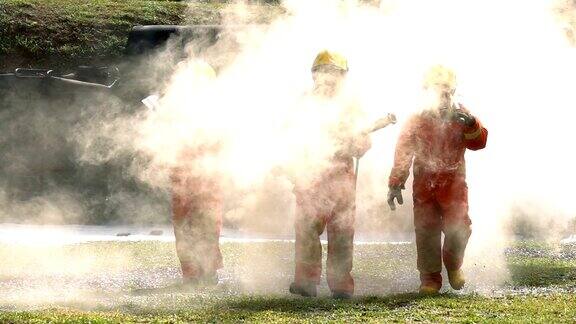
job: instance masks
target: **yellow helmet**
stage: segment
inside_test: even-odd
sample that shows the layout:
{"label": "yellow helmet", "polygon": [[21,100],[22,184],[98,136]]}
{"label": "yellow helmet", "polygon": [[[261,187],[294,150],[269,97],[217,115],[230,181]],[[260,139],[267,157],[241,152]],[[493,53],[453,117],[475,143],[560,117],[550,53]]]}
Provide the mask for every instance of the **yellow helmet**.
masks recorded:
{"label": "yellow helmet", "polygon": [[312,68],[313,72],[321,66],[331,66],[343,71],[348,71],[348,63],[346,58],[340,54],[326,50],[322,50],[316,57],[313,63]]}
{"label": "yellow helmet", "polygon": [[456,76],[455,72],[451,69],[441,64],[433,65],[425,74],[424,79],[424,86],[425,88],[437,86],[441,86],[446,87],[452,90],[456,89],[457,83]]}
{"label": "yellow helmet", "polygon": [[194,60],[189,63],[188,67],[193,74],[194,75],[200,78],[211,79],[215,79],[216,77],[216,73],[212,66],[206,62],[202,60]]}

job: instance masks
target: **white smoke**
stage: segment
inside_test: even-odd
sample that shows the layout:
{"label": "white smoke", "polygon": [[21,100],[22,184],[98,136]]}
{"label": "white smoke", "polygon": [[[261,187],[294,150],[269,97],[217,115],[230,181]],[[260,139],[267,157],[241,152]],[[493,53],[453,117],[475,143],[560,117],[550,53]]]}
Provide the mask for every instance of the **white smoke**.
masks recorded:
{"label": "white smoke", "polygon": [[[570,48],[546,1],[497,1],[384,1],[379,8],[352,1],[307,1],[291,0],[283,2],[286,12],[269,25],[242,29],[239,53],[230,65],[222,69],[217,80],[201,93],[189,91],[189,77],[175,77],[169,91],[170,121],[156,144],[164,150],[183,139],[190,145],[207,140],[223,141],[225,149],[216,157],[212,156],[201,165],[203,170],[217,170],[231,179],[232,187],[267,195],[261,188],[265,181],[269,187],[271,172],[280,166],[302,178],[320,169],[333,148],[322,134],[322,125],[337,117],[336,109],[315,104],[308,106],[304,94],[311,88],[310,65],[315,53],[324,48],[340,51],[348,58],[350,67],[347,89],[366,113],[367,120],[375,120],[389,112],[397,113],[400,125],[418,108],[422,74],[430,64],[443,63],[454,68],[458,74],[460,100],[485,124],[490,133],[486,150],[467,153],[471,214],[474,230],[465,267],[476,272],[471,286],[476,287],[499,283],[505,278],[503,251],[508,237],[507,220],[513,208],[536,204],[542,207],[541,217],[570,218],[576,211],[570,200],[570,182],[575,179],[569,132],[575,114],[571,108],[576,99],[572,88],[575,64]],[[376,224],[382,232],[410,224],[410,203],[394,216],[384,207],[387,177],[392,163],[395,139],[401,127],[394,127],[373,135],[373,148],[361,161],[358,198],[359,223]],[[251,193],[248,208],[238,207],[235,211],[236,218],[243,209],[253,211],[244,219],[266,217],[252,212],[257,209],[255,201],[270,203],[269,199],[257,198]],[[318,148],[308,160],[303,158],[302,151],[311,152],[313,147]],[[157,152],[163,157],[173,161],[174,155]],[[290,187],[279,186],[289,196]],[[287,212],[284,220],[288,225],[291,217]]]}
{"label": "white smoke", "polygon": [[[238,23],[255,21],[254,15],[246,14],[244,4],[230,6],[222,13],[229,29],[217,44],[200,54],[196,51],[198,44],[190,44],[188,57],[178,65],[162,96],[160,109],[103,127],[116,141],[115,146],[90,159],[94,162],[107,160],[125,149],[142,152],[149,160],[135,162],[132,173],[157,188],[168,189],[169,170],[182,161],[181,152],[185,148],[219,147],[188,162],[196,172],[219,176],[229,199],[227,216],[240,226],[263,232],[290,232],[293,216],[293,179],[304,181],[324,167],[335,146],[324,133],[340,116],[341,106],[356,105],[366,113],[354,127],[360,128],[391,112],[398,116],[399,124],[372,135],[373,147],[361,160],[357,200],[358,207],[357,226],[359,231],[382,233],[410,229],[412,213],[410,201],[394,214],[385,205],[388,175],[393,161],[395,141],[402,125],[411,114],[419,110],[422,74],[430,64],[441,63],[454,67],[458,75],[460,100],[485,124],[489,132],[487,149],[467,153],[467,169],[473,232],[465,263],[473,290],[483,290],[499,284],[507,278],[503,252],[510,235],[507,226],[511,211],[524,208],[538,208],[538,217],[565,220],[576,215],[576,209],[571,199],[571,184],[576,178],[571,129],[574,120],[576,61],[571,48],[547,1],[471,1],[437,0],[382,1],[380,7],[362,4],[357,1],[289,0],[283,2],[285,11],[269,24],[234,27]],[[335,106],[318,103],[305,94],[312,88],[310,68],[314,57],[322,48],[338,51],[348,58],[350,68],[344,93]],[[190,68],[192,61],[203,59],[219,68],[216,80],[199,82]],[[166,61],[158,60],[157,65],[165,67]],[[91,143],[90,131],[84,143]],[[412,194],[408,188],[405,198]]]}

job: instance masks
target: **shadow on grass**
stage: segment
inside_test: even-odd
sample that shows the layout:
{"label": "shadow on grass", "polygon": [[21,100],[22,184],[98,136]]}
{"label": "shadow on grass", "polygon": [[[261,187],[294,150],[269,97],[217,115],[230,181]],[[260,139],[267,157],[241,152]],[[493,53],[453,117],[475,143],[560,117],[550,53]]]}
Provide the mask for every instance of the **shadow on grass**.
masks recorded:
{"label": "shadow on grass", "polygon": [[454,295],[449,294],[433,296],[426,296],[415,293],[404,293],[395,295],[383,296],[368,296],[356,297],[349,300],[338,300],[327,297],[314,298],[294,297],[280,297],[252,296],[229,300],[218,304],[216,307],[222,307],[231,310],[254,312],[273,311],[291,313],[311,313],[332,311],[336,309],[355,309],[375,306],[391,310],[399,308],[408,307],[417,302],[424,299],[454,297]]}
{"label": "shadow on grass", "polygon": [[246,296],[222,300],[200,310],[182,310],[176,314],[181,318],[192,321],[224,322],[231,321],[266,321],[270,319],[281,319],[288,322],[295,321],[312,321],[316,320],[325,321],[331,319],[358,321],[362,318],[379,317],[397,310],[408,309],[416,306],[427,299],[453,299],[456,295],[448,294],[433,296],[423,296],[413,293],[384,296],[373,296],[359,297],[348,300],[337,300],[325,297],[321,298],[307,298],[276,296]]}
{"label": "shadow on grass", "polygon": [[552,285],[562,285],[576,282],[576,269],[570,266],[551,263],[549,264],[514,264],[509,266],[512,282],[514,286],[523,286],[540,287]]}
{"label": "shadow on grass", "polygon": [[[471,298],[476,298],[469,295],[458,295],[449,293],[433,296],[420,295],[416,293],[404,293],[378,296],[360,296],[347,300],[338,300],[327,297],[311,298],[298,297],[289,295],[254,295],[220,294],[202,293],[198,291],[194,293],[181,294],[151,295],[136,300],[128,299],[114,309],[130,315],[144,318],[177,319],[186,322],[236,322],[245,321],[254,322],[283,321],[287,322],[340,320],[361,321],[367,318],[382,319],[416,309],[426,308],[430,304],[459,303]],[[95,310],[105,312],[111,310],[106,306]]]}

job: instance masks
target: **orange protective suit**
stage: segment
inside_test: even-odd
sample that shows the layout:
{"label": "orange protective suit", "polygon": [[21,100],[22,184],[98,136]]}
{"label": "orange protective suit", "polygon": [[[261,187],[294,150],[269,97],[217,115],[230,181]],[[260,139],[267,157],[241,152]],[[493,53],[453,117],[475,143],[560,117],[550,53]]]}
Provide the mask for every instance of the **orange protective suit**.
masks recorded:
{"label": "orange protective suit", "polygon": [[[173,222],[176,241],[176,248],[185,281],[198,282],[214,282],[217,278],[216,270],[222,268],[222,257],[219,245],[219,239],[222,223],[222,195],[218,180],[208,175],[195,175],[185,166],[173,168],[171,177],[172,185],[172,200]],[[194,155],[186,154],[185,157],[189,158]]]}
{"label": "orange protective suit", "polygon": [[[448,271],[458,270],[462,265],[465,250],[471,231],[471,221],[468,214],[467,184],[465,178],[465,162],[464,155],[466,149],[479,150],[486,146],[488,132],[477,120],[473,126],[466,126],[450,118],[443,118],[436,112],[426,111],[412,117],[406,124],[400,135],[396,149],[394,166],[389,179],[389,188],[402,188],[409,175],[409,169],[413,162],[414,181],[413,185],[414,217],[417,251],[417,265],[423,285],[440,288],[442,284],[441,270],[443,261]],[[445,235],[443,247],[440,239],[442,231]],[[468,112],[463,106],[458,107],[463,111]]]}
{"label": "orange protective suit", "polygon": [[335,159],[334,165],[313,183],[305,188],[295,187],[297,210],[295,229],[296,234],[295,255],[296,262],[295,273],[295,284],[300,285],[319,285],[322,269],[322,249],[320,237],[326,227],[328,236],[327,277],[328,284],[332,292],[354,294],[354,281],[351,275],[353,260],[354,219],[355,215],[355,196],[353,162],[351,157]]}
{"label": "orange protective suit", "polygon": [[[355,206],[355,178],[353,164],[353,157],[361,157],[370,147],[370,141],[367,133],[356,134],[353,130],[359,111],[355,104],[341,106],[349,108],[344,110],[338,126],[330,135],[337,149],[329,166],[316,174],[310,182],[303,185],[296,183],[294,190],[297,206],[295,226],[296,237],[295,242],[295,281],[290,287],[290,292],[304,296],[315,296],[322,272],[322,248],[320,237],[326,227],[328,236],[327,277],[328,284],[334,298],[350,298],[354,291],[354,281],[352,277]],[[324,50],[317,55],[312,66],[313,78],[315,86],[313,95],[325,103],[342,104],[339,90],[348,69],[347,59],[338,53]]]}

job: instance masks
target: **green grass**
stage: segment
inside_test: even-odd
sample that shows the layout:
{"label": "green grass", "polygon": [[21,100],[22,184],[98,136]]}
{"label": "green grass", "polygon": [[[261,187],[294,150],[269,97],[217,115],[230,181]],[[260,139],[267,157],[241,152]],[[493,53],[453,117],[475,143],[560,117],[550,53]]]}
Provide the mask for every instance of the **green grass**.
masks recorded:
{"label": "green grass", "polygon": [[132,26],[142,24],[178,24],[184,22],[186,6],[184,2],[136,0],[3,0],[0,8],[0,69],[12,68],[16,66],[66,66],[93,62],[112,61],[121,56],[125,46],[128,32]]}
{"label": "green grass", "polygon": [[512,284],[518,286],[545,287],[553,285],[576,284],[576,252],[574,247],[569,245],[565,246],[555,246],[542,242],[526,241],[513,247],[508,254],[508,267],[511,274]]}
{"label": "green grass", "polygon": [[149,314],[125,314],[118,312],[80,312],[72,310],[56,309],[37,311],[0,313],[0,322],[48,322],[57,323],[64,322],[87,323],[131,322],[154,322],[165,323],[198,322],[321,322],[333,321],[344,322],[444,322],[453,321],[470,323],[481,322],[498,322],[521,323],[532,322],[547,323],[571,322],[576,321],[575,296],[568,294],[543,296],[490,298],[475,296],[464,296],[444,295],[437,297],[422,297],[415,295],[406,294],[387,297],[368,297],[347,301],[336,301],[328,299],[302,299],[271,297],[236,297],[223,301],[216,301],[209,306],[171,311],[156,312]]}
{"label": "green grass", "polygon": [[[425,297],[412,293],[417,286],[417,274],[414,268],[414,245],[360,245],[355,248],[355,274],[359,296],[349,301],[338,301],[328,298],[328,291],[323,283],[320,290],[321,297],[314,299],[296,298],[285,292],[292,275],[293,250],[291,243],[222,243],[226,267],[221,275],[225,279],[218,287],[193,290],[160,289],[178,277],[177,262],[172,243],[147,242],[129,243],[107,243],[103,242],[59,247],[17,247],[0,245],[0,258],[5,261],[0,266],[0,286],[3,290],[0,303],[0,322],[61,323],[157,322],[162,323],[195,322],[325,322],[329,321],[350,322],[441,322],[452,321],[472,323],[479,322],[576,322],[576,296],[573,291],[576,286],[576,260],[574,248],[559,248],[543,244],[519,244],[508,252],[508,266],[511,276],[510,282],[486,296],[469,290],[458,294],[448,291],[436,297]],[[81,294],[73,294],[70,298],[58,299],[59,291],[66,291],[87,283],[96,283],[96,288],[84,287]],[[42,294],[28,295],[27,286],[39,290]]]}
{"label": "green grass", "polygon": [[20,67],[71,67],[82,64],[115,63],[121,58],[126,44],[128,32],[134,25],[177,24],[218,24],[222,18],[221,11],[225,4],[215,1],[196,1],[189,3],[183,1],[155,0],[1,0],[0,5],[0,71]]}
{"label": "green grass", "polygon": [[560,285],[568,282],[572,283],[576,282],[576,262],[573,260],[568,261],[552,260],[545,258],[536,258],[532,259],[520,258],[514,258],[510,260],[509,266],[512,276],[512,280],[514,284],[519,285],[539,287],[544,287],[552,285]]}

